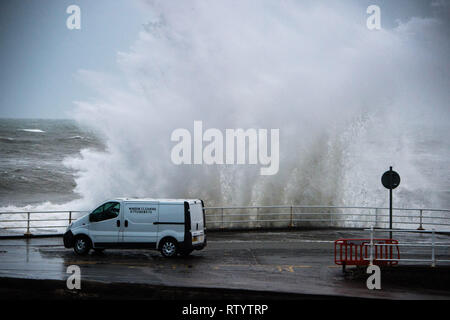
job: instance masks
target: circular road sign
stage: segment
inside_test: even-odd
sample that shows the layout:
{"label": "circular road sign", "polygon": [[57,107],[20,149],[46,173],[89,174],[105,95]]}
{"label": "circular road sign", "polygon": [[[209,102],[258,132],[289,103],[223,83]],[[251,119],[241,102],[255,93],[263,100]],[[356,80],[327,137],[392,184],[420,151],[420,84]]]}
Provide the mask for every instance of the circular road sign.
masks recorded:
{"label": "circular road sign", "polygon": [[384,187],[388,189],[393,189],[397,188],[400,184],[401,179],[400,178],[399,174],[396,172],[391,170],[384,173],[381,180]]}

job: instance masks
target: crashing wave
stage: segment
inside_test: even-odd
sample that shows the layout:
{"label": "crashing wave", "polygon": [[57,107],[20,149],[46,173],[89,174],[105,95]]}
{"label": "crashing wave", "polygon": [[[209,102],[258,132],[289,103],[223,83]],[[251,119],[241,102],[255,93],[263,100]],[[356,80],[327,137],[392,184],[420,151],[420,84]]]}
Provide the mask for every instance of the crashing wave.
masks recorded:
{"label": "crashing wave", "polygon": [[18,129],[18,131],[28,132],[33,133],[44,133],[46,132],[40,129]]}

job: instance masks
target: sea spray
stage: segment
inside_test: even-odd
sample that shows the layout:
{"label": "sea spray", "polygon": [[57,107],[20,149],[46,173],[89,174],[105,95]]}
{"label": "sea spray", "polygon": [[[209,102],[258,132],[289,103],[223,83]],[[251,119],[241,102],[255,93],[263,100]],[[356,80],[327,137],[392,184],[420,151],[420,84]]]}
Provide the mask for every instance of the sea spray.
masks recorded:
{"label": "sea spray", "polygon": [[[76,191],[82,198],[66,206],[91,208],[100,201],[115,196],[192,197],[204,199],[207,205],[260,205],[283,204],[385,205],[387,199],[378,177],[388,165],[394,165],[405,179],[396,201],[396,206],[423,206],[444,207],[449,205],[449,155],[448,139],[449,129],[449,64],[441,64],[449,54],[448,38],[439,18],[414,18],[389,29],[370,31],[361,19],[360,7],[347,4],[288,1],[275,5],[272,1],[216,2],[193,1],[188,2],[148,1],[149,21],[131,49],[118,55],[118,63],[123,73],[120,84],[109,75],[83,69],[78,76],[98,93],[95,100],[77,102],[75,112],[78,123],[95,128],[106,143],[106,151],[83,150],[80,156],[66,158],[65,164],[76,172]],[[171,133],[177,128],[189,127],[195,120],[200,120],[215,128],[280,128],[280,170],[275,176],[260,176],[257,168],[249,166],[175,166],[170,159]],[[430,158],[437,169],[428,169]]]}

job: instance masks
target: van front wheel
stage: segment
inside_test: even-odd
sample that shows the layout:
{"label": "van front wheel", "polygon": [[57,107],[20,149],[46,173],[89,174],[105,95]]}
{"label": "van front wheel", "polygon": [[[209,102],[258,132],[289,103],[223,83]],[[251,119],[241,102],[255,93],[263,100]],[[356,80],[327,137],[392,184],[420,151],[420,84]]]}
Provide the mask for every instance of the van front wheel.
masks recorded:
{"label": "van front wheel", "polygon": [[169,238],[163,240],[161,246],[160,245],[160,250],[161,254],[165,257],[173,257],[177,255],[178,251],[178,245],[176,241],[176,240]]}
{"label": "van front wheel", "polygon": [[89,251],[91,248],[91,244],[88,238],[84,236],[82,236],[76,238],[74,244],[74,250],[76,254],[81,255],[86,255]]}

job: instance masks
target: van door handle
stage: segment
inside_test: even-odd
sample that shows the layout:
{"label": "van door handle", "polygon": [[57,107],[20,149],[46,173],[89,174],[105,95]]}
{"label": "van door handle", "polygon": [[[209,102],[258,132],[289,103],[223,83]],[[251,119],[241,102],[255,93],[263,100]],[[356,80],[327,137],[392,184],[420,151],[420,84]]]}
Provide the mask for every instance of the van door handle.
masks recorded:
{"label": "van door handle", "polygon": [[117,227],[120,227],[120,220],[118,220],[116,221]]}
{"label": "van door handle", "polygon": [[128,227],[128,220],[125,220],[125,227]]}

